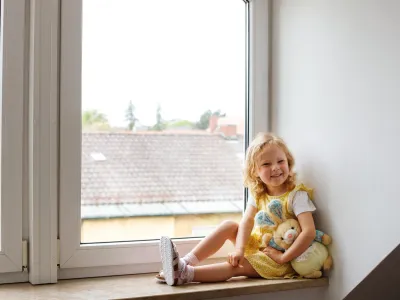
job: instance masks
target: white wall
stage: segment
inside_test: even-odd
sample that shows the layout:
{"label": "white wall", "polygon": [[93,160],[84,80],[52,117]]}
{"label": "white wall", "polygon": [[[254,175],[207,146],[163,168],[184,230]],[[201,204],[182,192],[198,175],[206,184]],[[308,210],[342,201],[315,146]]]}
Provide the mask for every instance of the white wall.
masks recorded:
{"label": "white wall", "polygon": [[319,210],[319,226],[335,238],[332,248],[335,264],[329,288],[329,299],[343,299],[400,241],[400,224],[398,220],[400,209],[399,177],[400,133],[400,0],[337,0],[333,1],[309,0],[296,1],[290,0],[273,1],[272,81],[272,129],[286,140],[297,158],[297,169],[305,181],[316,189],[316,203]]}

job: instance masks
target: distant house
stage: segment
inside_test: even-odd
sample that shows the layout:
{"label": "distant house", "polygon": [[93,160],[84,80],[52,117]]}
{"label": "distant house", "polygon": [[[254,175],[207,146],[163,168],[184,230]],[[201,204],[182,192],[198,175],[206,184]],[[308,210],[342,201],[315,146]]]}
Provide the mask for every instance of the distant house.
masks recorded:
{"label": "distant house", "polygon": [[243,137],[245,133],[245,121],[243,117],[235,116],[229,116],[223,115],[225,116],[211,115],[209,122],[208,132],[221,134],[226,139],[230,139],[234,140],[238,138]]}
{"label": "distant house", "polygon": [[[87,132],[82,134],[82,236],[84,241],[104,241],[120,239],[150,238],[152,225],[157,227],[155,234],[160,235],[160,226],[171,235],[180,236],[189,236],[228,217],[239,219],[243,208],[243,185],[242,181],[243,139],[239,136],[235,140],[227,139],[222,135],[196,131],[178,132],[106,133]],[[142,225],[149,228],[148,233],[138,232],[134,229]],[[111,236],[107,237],[106,231],[110,231]],[[188,224],[181,223],[186,219]],[[122,235],[119,239],[117,231]]]}

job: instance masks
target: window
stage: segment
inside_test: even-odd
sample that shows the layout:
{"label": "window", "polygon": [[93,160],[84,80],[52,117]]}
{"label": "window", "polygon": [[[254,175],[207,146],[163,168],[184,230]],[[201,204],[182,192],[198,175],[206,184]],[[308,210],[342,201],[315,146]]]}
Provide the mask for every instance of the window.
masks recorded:
{"label": "window", "polygon": [[0,227],[1,242],[0,249],[0,273],[22,272],[22,187],[23,131],[24,65],[24,25],[25,6],[23,1],[3,0],[1,4],[1,23],[0,36],[1,40],[0,49],[0,97],[1,101],[0,128],[0,152],[1,156],[0,163],[0,175],[1,181],[0,196]]}
{"label": "window", "polygon": [[214,227],[226,218],[240,220],[243,198],[241,162],[243,156],[245,67],[245,16],[243,3],[229,0],[205,1],[136,1],[124,0],[112,1],[84,0],[82,22],[82,138],[81,177],[81,243],[90,243],[158,239],[162,234],[177,238],[193,237],[192,228],[198,226]]}
{"label": "window", "polygon": [[[266,25],[267,6],[261,4],[261,11],[241,1],[222,0],[174,1],[115,1],[73,0],[61,2],[60,113],[60,229],[60,278],[135,273],[157,271],[159,264],[158,237],[164,233],[174,237],[181,253],[187,252],[206,234],[223,219],[240,218],[244,202],[241,170],[248,131],[265,130],[267,105],[265,84],[268,80],[265,63],[269,45],[258,42],[260,51],[252,47],[256,39],[246,28],[253,27],[257,17]],[[258,30],[256,37],[265,40],[267,35]],[[226,249],[222,249],[215,256],[226,255]],[[263,59],[254,59],[257,54]]]}
{"label": "window", "polygon": [[81,243],[113,242],[158,239],[162,234],[177,238],[193,237],[193,227],[209,226],[210,230],[225,219],[239,220],[242,212],[243,192],[241,165],[244,150],[245,88],[245,7],[242,2],[229,0],[195,1],[180,1],[82,0],[82,96],[81,213]]}
{"label": "window", "polygon": [[[113,250],[144,247],[155,256],[149,256],[149,262],[158,260],[157,240],[162,234],[181,239],[190,248],[198,234],[204,235],[225,219],[240,220],[243,208],[242,164],[244,155],[245,113],[245,5],[240,1],[223,0],[203,1],[112,1],[84,0],[75,2],[75,10],[82,12],[81,23],[76,28],[81,33],[68,42],[71,61],[61,60],[61,80],[73,75],[75,82],[67,91],[61,86],[61,214],[61,246],[65,240],[74,241],[61,248],[61,267],[75,266],[74,262],[88,266],[95,265],[94,259],[82,260],[79,256],[106,249]],[[142,258],[129,255],[128,263],[146,262]],[[63,91],[71,94],[63,99]]]}
{"label": "window", "polygon": [[[1,94],[0,133],[0,192],[0,282],[29,281],[34,284],[55,282],[59,279],[94,276],[127,274],[156,271],[159,265],[158,237],[162,232],[140,236],[149,223],[132,232],[113,227],[112,222],[121,217],[121,211],[131,213],[123,217],[136,221],[150,217],[165,218],[155,214],[155,209],[142,210],[143,197],[136,203],[130,203],[117,207],[118,201],[131,193],[123,182],[111,181],[111,190],[99,185],[105,191],[120,191],[113,203],[98,203],[99,195],[91,198],[89,186],[96,177],[84,173],[92,166],[109,166],[96,171],[102,175],[116,176],[109,164],[117,161],[127,169],[134,160],[134,153],[160,153],[129,148],[131,144],[115,145],[111,140],[96,147],[96,135],[125,137],[150,136],[167,137],[163,145],[177,149],[166,154],[179,157],[174,160],[187,166],[192,160],[203,165],[195,172],[211,172],[217,168],[234,173],[243,161],[243,148],[254,132],[267,128],[268,63],[268,9],[266,1],[245,1],[209,0],[207,9],[198,9],[191,19],[188,1],[171,3],[148,1],[97,1],[92,21],[85,13],[94,1],[84,0],[55,1],[50,5],[41,1],[1,0],[0,87]],[[226,195],[231,206],[227,206],[217,183],[205,192],[202,201],[214,199],[212,206],[197,202],[187,203],[181,214],[176,210],[168,216],[175,219],[174,226],[185,230],[166,232],[175,238],[181,253],[188,251],[220,221],[215,218],[219,213],[239,215],[244,196],[234,193]],[[138,9],[130,11],[129,17],[117,18],[112,26],[101,27],[95,24],[91,35],[86,34],[96,22],[107,24],[112,15],[126,15],[123,5],[143,5],[140,15],[150,16],[141,23],[128,24]],[[189,176],[193,168],[183,168],[176,163],[166,166],[164,176],[176,181]],[[29,237],[31,261],[28,265],[28,272],[23,272],[22,238]],[[185,189],[173,190],[186,201],[193,200],[195,182],[191,180],[183,185]],[[100,220],[107,223],[103,230],[114,231],[111,235],[96,235],[87,229]],[[172,5],[178,5],[163,24],[158,23],[152,17],[156,11],[171,9]],[[131,94],[141,90],[145,96],[158,94],[157,88],[166,96],[157,100],[139,101]],[[106,44],[127,46],[111,49],[93,64],[91,53],[102,50]],[[204,161],[203,147],[192,144],[194,135],[207,141],[208,161]],[[132,67],[136,51],[150,56],[140,56],[147,68]],[[234,165],[218,165],[220,153],[228,153]],[[110,61],[119,62],[121,70],[131,72],[128,77],[109,72],[116,68]],[[136,179],[130,183],[140,184],[143,179],[131,170],[127,177]],[[113,82],[116,77],[122,80],[113,84],[111,98],[105,93],[111,89],[103,84]],[[230,22],[241,19],[236,32],[231,32]],[[99,7],[113,4],[118,5],[104,14]],[[190,27],[191,20],[206,23],[198,29]],[[178,131],[186,140],[170,140]],[[94,102],[90,80],[96,85],[94,92],[99,92]],[[86,42],[97,35],[90,52]],[[205,70],[209,73],[198,78],[195,70]],[[223,47],[236,40],[238,45],[227,50]],[[241,181],[231,177],[234,191]],[[181,34],[184,26],[190,28],[190,35]],[[115,160],[115,153],[120,153],[126,160]],[[160,32],[156,48],[152,38]],[[59,241],[60,256],[57,262],[57,237]],[[153,140],[152,148],[160,147],[161,143]],[[209,27],[208,20],[216,21],[215,27]],[[203,5],[204,0],[198,0],[191,5]],[[177,14],[178,9],[185,9],[188,13]],[[227,84],[224,76],[235,78]],[[219,101],[229,97],[229,104]],[[193,222],[194,214],[202,220]],[[171,229],[160,222],[158,227]],[[221,145],[226,151],[215,151]],[[219,57],[217,64],[209,60]],[[129,49],[129,43],[139,44]],[[197,213],[187,215],[189,209]],[[126,225],[130,229],[140,225]],[[217,255],[225,255],[223,248]]]}

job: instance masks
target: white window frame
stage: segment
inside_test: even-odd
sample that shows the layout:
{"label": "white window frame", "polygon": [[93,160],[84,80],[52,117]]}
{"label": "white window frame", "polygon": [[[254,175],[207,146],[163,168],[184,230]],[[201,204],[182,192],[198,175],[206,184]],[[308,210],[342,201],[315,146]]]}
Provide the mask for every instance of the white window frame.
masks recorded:
{"label": "white window frame", "polygon": [[29,34],[30,40],[29,57],[29,168],[29,280],[32,284],[51,283],[57,282],[57,272],[58,250],[57,245],[58,229],[57,225],[58,217],[57,211],[58,197],[58,129],[59,73],[58,63],[59,43],[59,0],[29,0],[29,7],[30,15]]}
{"label": "white window frame", "polygon": [[[21,281],[22,275],[22,208],[23,186],[23,132],[24,128],[23,115],[24,100],[26,88],[24,83],[25,73],[25,25],[25,13],[26,9],[24,0],[2,0],[1,17],[3,28],[1,40],[2,68],[2,79],[1,136],[1,242],[0,263],[0,273],[19,273],[12,275],[16,279],[10,281]],[[6,274],[2,274],[0,278],[0,282],[10,282]]]}
{"label": "white window frame", "polygon": [[[102,243],[90,245],[81,245],[80,239],[81,229],[81,113],[81,52],[82,0],[62,0],[61,4],[60,95],[60,155],[59,174],[60,178],[59,227],[60,244],[59,279],[154,272],[159,270],[160,264],[158,241],[115,243]],[[248,102],[246,109],[248,113],[247,125],[248,135],[251,139],[255,132],[268,130],[268,114],[269,50],[269,36],[268,32],[269,16],[269,0],[252,0],[249,4],[246,0],[249,31],[249,43],[247,50],[249,68],[246,97]],[[199,238],[190,238],[176,241],[179,253],[185,253],[189,251],[199,242]],[[213,257],[225,256],[228,248],[222,248]]]}
{"label": "white window frame", "polygon": [[248,133],[247,137],[249,142],[259,132],[271,131],[271,94],[270,90],[271,82],[271,70],[272,64],[271,60],[272,16],[272,0],[247,0],[248,4],[247,8],[248,26],[248,37],[247,57],[247,61],[249,65],[247,69],[249,73],[247,77],[248,101],[248,112],[249,122],[247,123],[248,129]]}

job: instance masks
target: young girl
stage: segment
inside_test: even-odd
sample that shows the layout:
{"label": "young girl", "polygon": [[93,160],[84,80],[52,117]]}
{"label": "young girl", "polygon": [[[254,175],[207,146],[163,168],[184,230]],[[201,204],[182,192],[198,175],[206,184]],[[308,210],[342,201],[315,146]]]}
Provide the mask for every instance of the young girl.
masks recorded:
{"label": "young girl", "polygon": [[[245,186],[249,188],[251,195],[243,218],[239,224],[229,221],[224,222],[213,232],[198,244],[192,251],[182,258],[180,258],[175,246],[168,237],[162,237],[160,241],[160,248],[163,271],[156,277],[165,280],[168,285],[179,285],[191,282],[216,282],[225,281],[235,276],[262,277],[267,279],[289,277],[295,274],[289,262],[303,253],[309,246],[315,237],[316,233],[312,212],[316,209],[310,199],[312,191],[303,185],[295,185],[294,159],[283,140],[270,133],[260,133],[252,142],[247,150],[244,177]],[[262,239],[257,228],[253,229],[255,217],[258,211],[262,210],[266,211],[267,205],[273,198],[282,201],[283,213],[286,218],[297,218],[302,229],[298,237],[290,248],[283,253],[270,247],[261,248]],[[195,266],[201,261],[209,257],[222,247],[226,240],[230,240],[235,246],[235,251],[229,254],[226,262],[200,266]]]}

